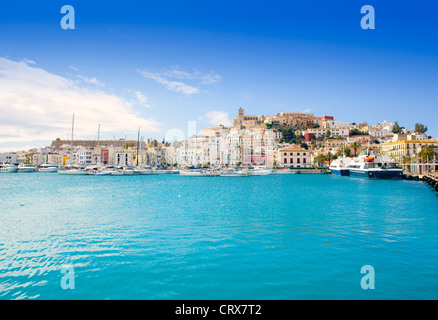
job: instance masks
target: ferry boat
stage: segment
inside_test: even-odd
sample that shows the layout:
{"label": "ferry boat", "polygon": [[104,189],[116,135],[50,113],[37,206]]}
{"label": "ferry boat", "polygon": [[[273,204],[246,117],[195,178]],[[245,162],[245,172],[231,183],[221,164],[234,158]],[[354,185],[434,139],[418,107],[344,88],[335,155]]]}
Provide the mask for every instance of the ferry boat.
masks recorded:
{"label": "ferry boat", "polygon": [[346,157],[341,157],[332,161],[329,167],[330,170],[332,174],[336,175],[345,176],[349,176],[350,174],[349,169],[347,169],[348,165],[352,162],[352,158]]}
{"label": "ferry boat", "polygon": [[0,173],[13,173],[18,171],[18,167],[13,164],[9,163],[0,163]]}
{"label": "ferry boat", "polygon": [[58,172],[59,167],[55,164],[54,164],[44,163],[46,164],[41,164],[38,169],[39,172]]}
{"label": "ferry boat", "polygon": [[36,167],[28,164],[20,164],[18,167],[18,172],[34,172],[36,171]]}
{"label": "ferry boat", "polygon": [[347,167],[350,176],[355,177],[369,179],[379,179],[398,180],[402,179],[402,169],[397,167],[395,162],[391,161],[388,155],[374,155],[362,154],[357,157],[352,159],[350,163]]}

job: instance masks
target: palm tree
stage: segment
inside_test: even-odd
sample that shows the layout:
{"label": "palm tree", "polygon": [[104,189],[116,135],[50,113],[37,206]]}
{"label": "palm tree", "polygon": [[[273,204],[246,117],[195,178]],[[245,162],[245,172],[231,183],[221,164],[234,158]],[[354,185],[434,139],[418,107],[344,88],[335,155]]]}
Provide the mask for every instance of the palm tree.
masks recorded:
{"label": "palm tree", "polygon": [[316,160],[318,164],[318,166],[322,166],[321,165],[325,160],[326,162],[326,157],[325,155],[321,153],[322,154],[319,154],[316,158]]}
{"label": "palm tree", "polygon": [[355,142],[351,144],[351,149],[353,150],[353,154],[355,158],[357,155],[357,153],[360,148],[360,144],[357,142]]}
{"label": "palm tree", "polygon": [[419,153],[419,155],[423,161],[423,162],[427,162],[431,160],[433,160],[434,154],[435,156],[435,152],[434,150],[431,146],[427,145],[428,146],[423,147]]}
{"label": "palm tree", "polygon": [[336,158],[335,157],[331,152],[328,152],[326,156],[327,161],[328,159],[329,165],[330,166],[331,161]]}
{"label": "palm tree", "polygon": [[339,148],[336,153],[335,155],[336,157],[340,157],[344,155],[347,157],[350,157],[351,155],[351,151],[348,147],[342,146],[344,147]]}
{"label": "palm tree", "polygon": [[401,161],[403,165],[405,165],[407,167],[407,171],[411,172],[410,168],[411,170],[410,166],[412,159],[410,156],[403,156],[402,161]]}

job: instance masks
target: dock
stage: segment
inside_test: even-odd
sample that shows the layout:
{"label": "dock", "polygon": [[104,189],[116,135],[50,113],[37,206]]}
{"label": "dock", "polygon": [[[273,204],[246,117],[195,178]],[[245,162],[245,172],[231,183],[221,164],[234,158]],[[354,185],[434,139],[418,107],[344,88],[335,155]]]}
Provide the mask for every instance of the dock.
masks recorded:
{"label": "dock", "polygon": [[432,172],[428,172],[428,173],[419,174],[405,173],[403,174],[403,178],[409,180],[422,181],[428,184],[434,189],[438,192],[438,174],[437,172],[433,173]]}

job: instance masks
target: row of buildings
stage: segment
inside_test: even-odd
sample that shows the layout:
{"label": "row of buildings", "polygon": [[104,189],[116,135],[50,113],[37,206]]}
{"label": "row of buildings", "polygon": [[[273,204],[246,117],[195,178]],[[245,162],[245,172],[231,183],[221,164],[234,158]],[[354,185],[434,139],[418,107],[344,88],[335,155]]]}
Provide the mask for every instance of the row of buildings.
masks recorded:
{"label": "row of buildings", "polygon": [[[160,143],[156,141],[108,140],[101,141],[89,140],[81,140],[69,141],[57,139],[53,141],[50,147],[34,149],[23,152],[0,154],[0,162],[23,163],[37,165],[44,163],[52,163],[60,166],[73,163],[82,165],[97,164],[120,166],[176,166],[180,167],[203,166],[210,166],[214,167],[242,165],[277,167],[286,166],[300,167],[315,166],[318,154],[337,153],[340,148],[348,147],[355,144],[363,147],[358,149],[370,148],[387,154],[401,163],[403,156],[416,156],[426,144],[438,148],[438,140],[430,139],[424,134],[406,130],[401,134],[394,134],[392,130],[395,124],[387,121],[374,125],[369,125],[364,122],[352,124],[335,120],[332,116],[315,117],[313,114],[284,112],[271,116],[245,115],[244,110],[239,108],[238,113],[232,122],[232,127],[218,126],[204,129],[201,133],[184,140],[171,143]],[[287,126],[297,128],[295,134],[302,138],[303,143],[297,144],[282,143],[282,134],[271,125]],[[356,130],[360,135],[351,135],[352,130]]]}

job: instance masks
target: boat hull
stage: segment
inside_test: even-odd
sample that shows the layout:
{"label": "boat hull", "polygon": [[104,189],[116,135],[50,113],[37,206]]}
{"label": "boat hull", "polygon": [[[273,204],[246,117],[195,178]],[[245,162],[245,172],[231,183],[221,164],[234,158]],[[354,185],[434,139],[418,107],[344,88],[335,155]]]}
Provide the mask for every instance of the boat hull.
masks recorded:
{"label": "boat hull", "polygon": [[330,170],[333,175],[346,176],[350,176],[350,173],[348,169],[330,169]]}
{"label": "boat hull", "polygon": [[401,180],[402,178],[402,171],[400,170],[375,170],[371,171],[363,170],[351,170],[350,168],[349,172],[351,177],[361,178],[365,179],[376,180]]}
{"label": "boat hull", "polygon": [[53,168],[39,168],[38,172],[43,172],[54,173],[58,172],[59,169],[55,167]]}
{"label": "boat hull", "polygon": [[7,168],[0,168],[0,173],[13,173],[18,172],[18,168],[17,167],[13,168],[15,167],[9,167]]}
{"label": "boat hull", "polygon": [[58,170],[58,174],[69,175],[88,175],[89,173],[87,171],[79,170]]}
{"label": "boat hull", "polygon": [[34,168],[18,168],[18,172],[25,173],[35,172],[37,170]]}
{"label": "boat hull", "polygon": [[247,177],[250,175],[247,173],[223,173],[225,174],[220,174],[221,177]]}

